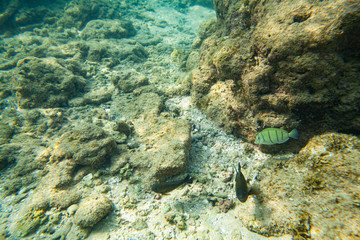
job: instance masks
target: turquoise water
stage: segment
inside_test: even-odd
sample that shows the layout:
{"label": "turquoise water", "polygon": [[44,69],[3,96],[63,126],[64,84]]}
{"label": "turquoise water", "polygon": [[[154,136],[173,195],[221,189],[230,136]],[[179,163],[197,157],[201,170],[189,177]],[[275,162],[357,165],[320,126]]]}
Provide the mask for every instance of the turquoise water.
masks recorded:
{"label": "turquoise water", "polygon": [[[269,1],[261,5],[259,1],[215,1],[216,11],[211,0],[163,1],[112,0],[90,1],[83,0],[27,1],[6,0],[0,3],[0,239],[337,239],[355,239],[359,237],[359,183],[358,162],[359,140],[356,136],[356,81],[348,80],[358,76],[357,44],[349,56],[349,47],[337,48],[323,47],[340,42],[356,42],[359,36],[346,33],[359,29],[354,3],[315,1],[311,3]],[[254,144],[256,134],[269,126],[291,131],[298,127],[300,140],[291,139],[280,145],[263,146]],[[235,167],[239,165],[249,194],[244,203],[236,198]],[[336,19],[344,19],[344,36],[338,31]],[[341,13],[328,25],[334,9]],[[165,182],[170,189],[152,191]],[[331,108],[333,102],[343,102],[336,108]],[[343,117],[333,118],[334,111]]]}

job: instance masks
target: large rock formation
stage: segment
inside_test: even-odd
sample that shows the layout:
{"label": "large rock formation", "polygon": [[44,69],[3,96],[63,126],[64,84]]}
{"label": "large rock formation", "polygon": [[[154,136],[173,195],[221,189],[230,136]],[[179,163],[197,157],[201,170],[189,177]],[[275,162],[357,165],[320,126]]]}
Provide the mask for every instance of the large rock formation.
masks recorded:
{"label": "large rock formation", "polygon": [[285,234],[292,234],[295,239],[355,239],[359,238],[360,195],[358,186],[359,182],[359,163],[358,158],[360,147],[359,139],[350,135],[333,133],[327,133],[311,138],[307,145],[294,157],[285,161],[273,158],[266,163],[266,167],[259,172],[255,189],[258,189],[255,197],[251,196],[247,202],[236,207],[239,218],[252,231],[268,236],[279,236]]}
{"label": "large rock formation", "polygon": [[131,165],[141,170],[141,178],[144,180],[142,185],[146,186],[152,183],[157,179],[162,180],[180,173],[184,170],[188,163],[191,146],[191,126],[189,122],[183,119],[174,117],[162,111],[163,109],[163,102],[161,97],[155,93],[143,93],[135,99],[120,97],[114,100],[114,107],[112,111],[121,113],[121,116],[132,120],[137,138],[140,146],[135,149],[130,151],[129,161]]}
{"label": "large rock formation", "polygon": [[324,1],[303,1],[297,0],[289,2],[271,0],[267,1],[261,0],[240,1],[232,0],[226,1],[214,0],[218,24],[217,32],[204,41],[201,48],[200,66],[193,74],[193,87],[192,94],[194,103],[206,112],[208,116],[229,132],[232,132],[252,141],[259,130],[266,127],[283,127],[289,130],[295,127],[311,135],[317,130],[321,132],[330,129],[347,132],[358,132],[360,128],[359,107],[360,97],[359,93],[360,85],[359,57],[360,51],[360,2],[348,0]]}
{"label": "large rock formation", "polygon": [[7,76],[11,84],[13,95],[15,96],[18,106],[23,108],[46,107],[51,107],[68,106],[68,100],[75,96],[79,92],[83,92],[86,81],[83,77],[76,75],[71,71],[62,66],[57,60],[53,58],[41,59],[33,57],[29,57],[18,61],[17,66],[13,74]]}

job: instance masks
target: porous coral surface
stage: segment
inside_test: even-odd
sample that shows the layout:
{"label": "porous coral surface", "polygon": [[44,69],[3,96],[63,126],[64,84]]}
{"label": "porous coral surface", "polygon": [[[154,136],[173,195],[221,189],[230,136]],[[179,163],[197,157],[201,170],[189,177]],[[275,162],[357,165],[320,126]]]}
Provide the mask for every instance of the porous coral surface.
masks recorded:
{"label": "porous coral surface", "polygon": [[353,132],[358,133],[359,125],[358,105],[359,101],[359,35],[360,3],[356,1],[285,1],[249,1],[214,1],[218,19],[218,27],[216,33],[204,40],[202,47],[199,68],[194,72],[192,82],[194,86],[192,92],[193,102],[206,112],[208,116],[227,131],[241,136],[252,141],[259,130],[268,127],[285,127],[290,130],[296,127],[307,133],[312,134],[334,129],[338,131]]}

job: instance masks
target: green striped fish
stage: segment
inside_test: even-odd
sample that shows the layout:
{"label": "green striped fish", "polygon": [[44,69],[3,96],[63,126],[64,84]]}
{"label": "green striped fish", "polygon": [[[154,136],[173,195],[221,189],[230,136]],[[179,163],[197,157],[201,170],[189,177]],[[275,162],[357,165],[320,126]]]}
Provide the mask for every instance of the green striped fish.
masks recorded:
{"label": "green striped fish", "polygon": [[277,128],[267,128],[263,130],[258,134],[257,135],[255,140],[255,144],[271,145],[276,144],[281,144],[289,140],[290,137],[296,139],[299,137],[298,132],[296,129],[293,130],[289,133],[285,130]]}

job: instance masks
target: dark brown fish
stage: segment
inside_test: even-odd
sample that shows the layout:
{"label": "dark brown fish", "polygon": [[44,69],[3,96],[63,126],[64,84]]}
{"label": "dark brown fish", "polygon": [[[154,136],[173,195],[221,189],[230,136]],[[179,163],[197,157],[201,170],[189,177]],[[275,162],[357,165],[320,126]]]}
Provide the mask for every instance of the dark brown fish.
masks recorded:
{"label": "dark brown fish", "polygon": [[235,168],[236,173],[235,180],[235,189],[237,198],[242,202],[246,202],[247,199],[249,194],[249,190],[244,176],[241,171],[241,167],[239,162],[238,164],[238,169]]}
{"label": "dark brown fish", "polygon": [[155,192],[164,194],[173,190],[179,186],[184,183],[192,182],[192,178],[188,175],[187,174],[184,178],[180,179],[176,179],[163,182],[156,183],[151,186],[151,190]]}

